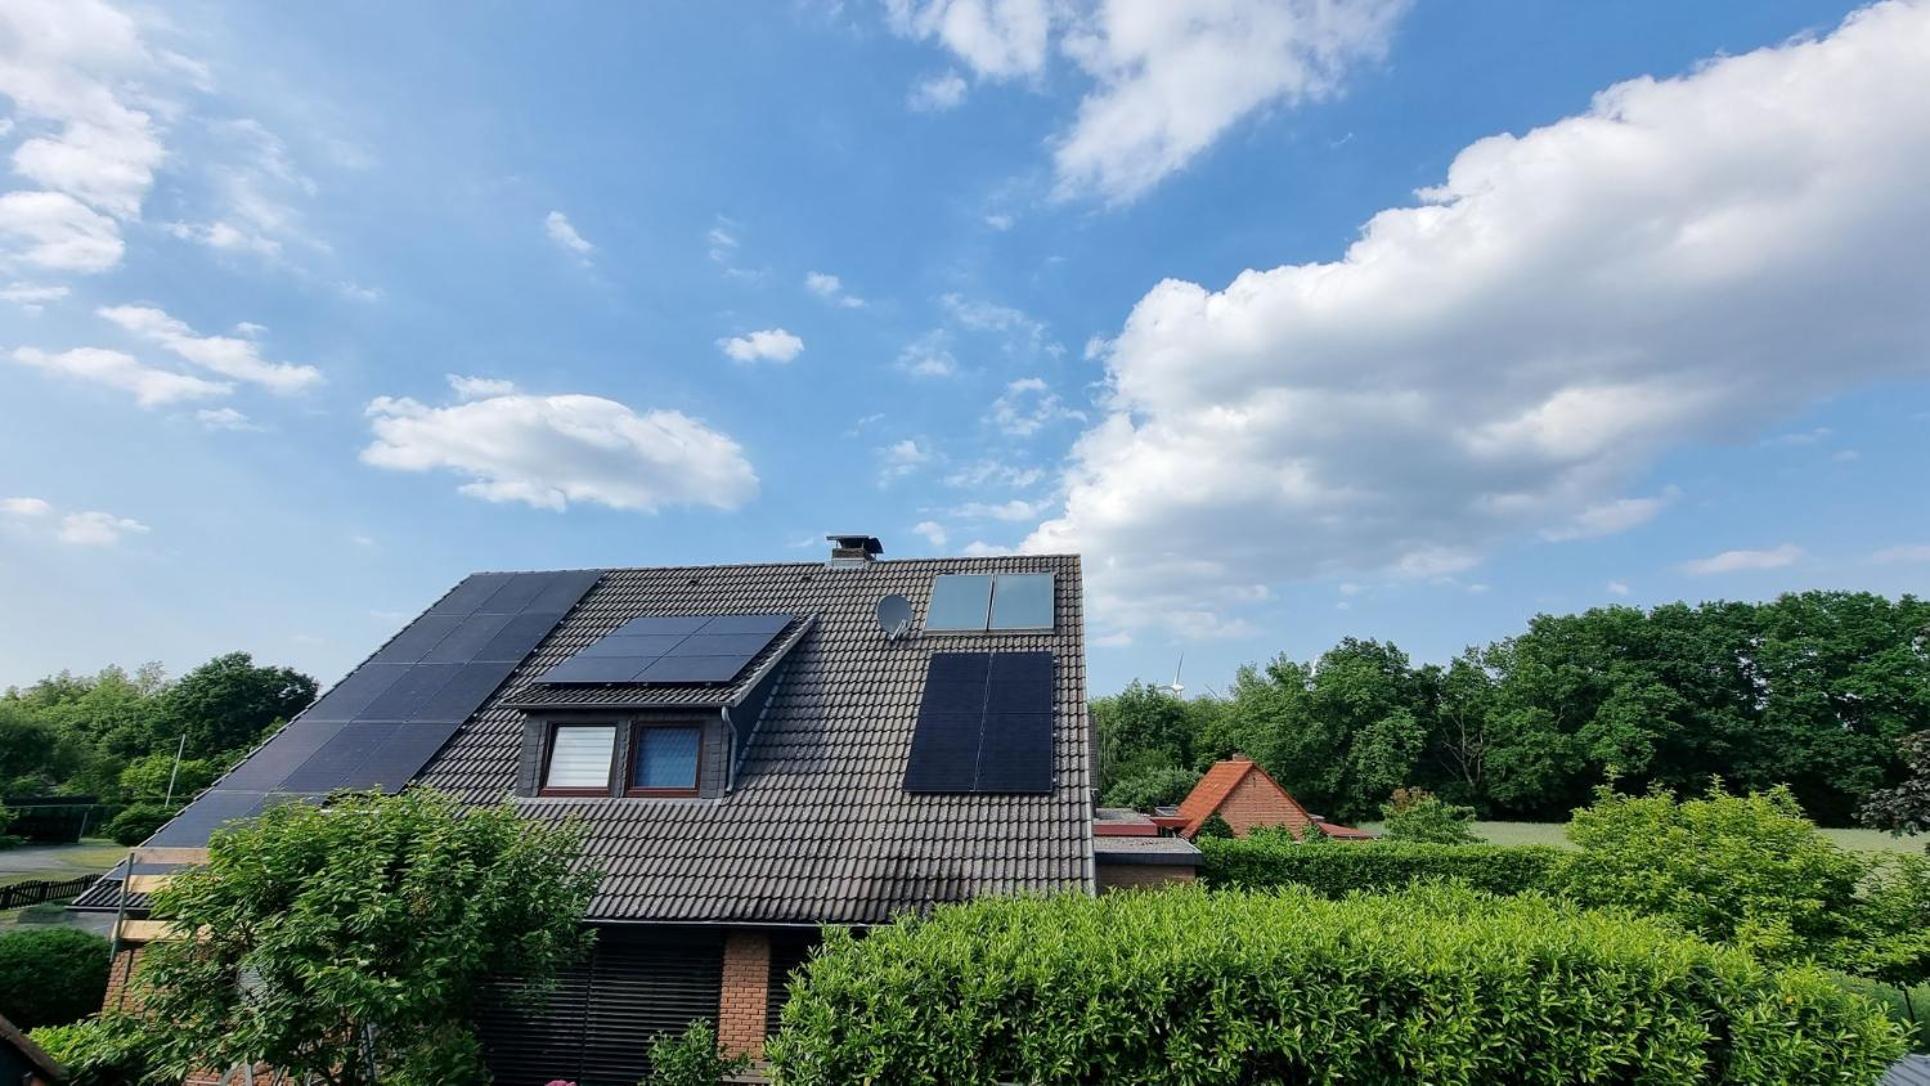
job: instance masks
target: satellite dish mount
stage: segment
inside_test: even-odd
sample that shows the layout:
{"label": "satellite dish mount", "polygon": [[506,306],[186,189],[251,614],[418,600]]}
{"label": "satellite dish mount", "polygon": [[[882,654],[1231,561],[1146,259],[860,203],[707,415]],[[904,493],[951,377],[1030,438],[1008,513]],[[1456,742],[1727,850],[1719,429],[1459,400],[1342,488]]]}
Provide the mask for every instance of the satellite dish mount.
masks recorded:
{"label": "satellite dish mount", "polygon": [[913,615],[911,603],[904,595],[892,594],[880,600],[876,608],[877,619],[887,641],[894,641],[904,637],[910,628]]}

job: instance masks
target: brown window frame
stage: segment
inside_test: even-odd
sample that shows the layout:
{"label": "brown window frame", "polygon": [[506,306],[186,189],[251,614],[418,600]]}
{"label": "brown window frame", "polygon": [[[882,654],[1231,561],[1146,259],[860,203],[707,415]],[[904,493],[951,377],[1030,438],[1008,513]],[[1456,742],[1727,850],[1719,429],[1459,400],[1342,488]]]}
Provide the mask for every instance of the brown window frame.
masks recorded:
{"label": "brown window frame", "polygon": [[[630,723],[630,744],[622,782],[622,795],[629,798],[688,798],[701,796],[705,760],[704,749],[705,730],[702,723],[694,721],[637,721]],[[677,728],[697,731],[697,757],[692,786],[688,788],[641,788],[632,786],[643,747],[640,737],[643,730],[652,728]]]}
{"label": "brown window frame", "polygon": [[547,732],[542,769],[537,795],[547,797],[611,797],[612,785],[608,775],[602,788],[584,786],[562,787],[549,787],[548,783],[558,730],[563,728],[608,727],[612,729],[611,769],[615,768],[616,741],[624,725],[621,721],[578,720],[550,721]]}

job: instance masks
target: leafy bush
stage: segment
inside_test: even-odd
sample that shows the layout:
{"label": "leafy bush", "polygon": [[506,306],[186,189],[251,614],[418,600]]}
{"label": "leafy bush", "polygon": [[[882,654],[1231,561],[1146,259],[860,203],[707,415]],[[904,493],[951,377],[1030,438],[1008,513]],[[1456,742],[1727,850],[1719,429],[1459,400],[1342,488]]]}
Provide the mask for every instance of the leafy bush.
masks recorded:
{"label": "leafy bush", "polygon": [[1592,807],[1577,811],[1567,833],[1581,851],[1565,855],[1558,878],[1563,893],[1584,905],[1621,908],[1664,919],[1705,938],[1739,946],[1771,962],[1814,962],[1895,981],[1922,980],[1930,963],[1930,871],[1910,857],[1884,858],[1843,849],[1816,830],[1786,789],[1736,796],[1715,788],[1706,797],[1679,801],[1665,790],[1633,798],[1602,789]]}
{"label": "leafy bush", "polygon": [[1449,804],[1422,788],[1401,788],[1394,791],[1389,802],[1381,806],[1384,839],[1394,841],[1443,844],[1476,844],[1481,840],[1472,827],[1476,812],[1472,807]]}
{"label": "leafy bush", "polygon": [[1151,768],[1116,782],[1107,789],[1103,799],[1104,805],[1147,811],[1155,807],[1180,803],[1192,789],[1201,776],[1196,772],[1176,767],[1166,766]]}
{"label": "leafy bush", "polygon": [[769,1051],[783,1082],[797,1086],[853,1082],[1087,1082],[1186,1083],[1423,1081],[1441,1084],[1508,1082],[1797,1083],[1873,1081],[1903,1049],[1898,1028],[1874,1005],[1809,968],[1775,972],[1744,953],[1709,945],[1651,922],[1584,910],[1540,896],[1501,899],[1450,886],[1332,901],[1301,889],[1273,894],[1209,893],[1194,887],[1153,894],[983,900],[901,920],[862,939],[834,932],[795,987]]}
{"label": "leafy bush", "polygon": [[1230,825],[1223,816],[1216,812],[1208,816],[1201,824],[1195,835],[1195,839],[1234,839],[1234,833]]}
{"label": "leafy bush", "polygon": [[22,1029],[70,1023],[99,1010],[108,979],[110,945],[108,941],[88,932],[64,927],[19,930],[0,936],[0,1015]]}
{"label": "leafy bush", "polygon": [[1337,898],[1356,891],[1382,891],[1402,888],[1418,880],[1448,879],[1462,881],[1477,889],[1498,894],[1514,894],[1551,888],[1562,851],[1546,846],[1441,845],[1381,841],[1335,844],[1330,847],[1294,843],[1284,834],[1255,834],[1243,839],[1194,841],[1204,854],[1199,876],[1210,886],[1245,889],[1302,886],[1324,896]]}
{"label": "leafy bush", "polygon": [[150,803],[139,803],[124,809],[109,822],[106,828],[107,835],[121,845],[132,847],[138,845],[149,837],[173,816],[172,811],[158,804]]}
{"label": "leafy bush", "polygon": [[728,1075],[736,1074],[749,1066],[749,1058],[741,1055],[727,1058],[720,1055],[715,1028],[708,1019],[697,1019],[681,1034],[665,1034],[656,1039],[650,1046],[651,1077],[643,1081],[652,1086],[716,1086]]}
{"label": "leafy bush", "polygon": [[1828,972],[1830,978],[1845,989],[1875,1001],[1884,1008],[1892,1020],[1902,1026],[1905,1032],[1905,1042],[1912,1052],[1930,1054],[1930,984],[1904,988],[1871,979],[1838,972]]}
{"label": "leafy bush", "polygon": [[121,1013],[69,1025],[45,1026],[32,1030],[30,1037],[68,1071],[70,1086],[120,1086],[146,1080],[151,1068],[139,1044],[138,1033],[131,1018]]}

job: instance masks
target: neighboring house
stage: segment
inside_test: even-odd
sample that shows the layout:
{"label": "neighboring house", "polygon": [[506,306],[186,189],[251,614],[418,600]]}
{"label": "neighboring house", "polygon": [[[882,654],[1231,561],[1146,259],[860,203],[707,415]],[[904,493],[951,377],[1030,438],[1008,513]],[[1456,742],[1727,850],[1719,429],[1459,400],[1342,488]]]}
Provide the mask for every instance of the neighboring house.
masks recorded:
{"label": "neighboring house", "polygon": [[1194,881],[1203,855],[1190,842],[1165,830],[1150,816],[1126,808],[1097,808],[1094,813],[1093,828],[1097,887],[1102,892],[1130,889],[1153,889],[1172,883]]}
{"label": "neighboring house", "polygon": [[60,1086],[68,1081],[65,1070],[36,1044],[4,1017],[0,1017],[0,1083],[4,1086]]}
{"label": "neighboring house", "polygon": [[[339,788],[434,786],[481,805],[509,796],[532,818],[583,817],[591,829],[586,851],[606,872],[585,919],[600,929],[594,955],[535,1010],[495,1012],[482,1029],[497,1083],[509,1086],[572,1080],[587,1086],[632,1086],[645,1072],[648,1040],[700,1017],[715,1018],[725,1047],[756,1054],[785,997],[785,978],[813,944],[820,924],[872,926],[903,912],[982,895],[1095,890],[1092,734],[1087,716],[1079,559],[1062,555],[882,562],[876,538],[846,536],[825,562],[474,575],[461,583],[154,836],[128,883],[126,941],[157,932],[140,927],[140,891],[195,854],[219,823]],[[77,903],[97,910],[124,907],[112,874]],[[894,595],[907,602],[902,630],[892,615]]]}
{"label": "neighboring house", "polygon": [[1225,820],[1236,836],[1245,836],[1255,827],[1285,827],[1298,839],[1311,827],[1334,839],[1372,839],[1372,833],[1332,823],[1310,813],[1254,761],[1241,755],[1214,763],[1172,814],[1155,819],[1156,823],[1175,830],[1190,840],[1215,813]]}

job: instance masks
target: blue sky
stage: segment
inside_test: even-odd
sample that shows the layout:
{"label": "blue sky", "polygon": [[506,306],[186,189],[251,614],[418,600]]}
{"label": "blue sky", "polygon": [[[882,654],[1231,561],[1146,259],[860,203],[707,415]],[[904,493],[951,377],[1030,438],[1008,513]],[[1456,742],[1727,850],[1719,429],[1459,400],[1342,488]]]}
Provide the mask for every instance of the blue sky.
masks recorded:
{"label": "blue sky", "polygon": [[174,671],[236,647],[334,679],[462,574],[475,569],[814,559],[831,529],[878,533],[892,556],[1070,548],[1086,555],[1092,689],[1168,675],[1183,651],[1189,687],[1224,685],[1239,662],[1317,652],[1345,634],[1391,638],[1425,660],[1514,631],[1534,612],[1835,587],[1921,593],[1930,579],[1930,304],[1930,5],[1795,2],[1451,5],[1375,0],[1202,0],[1198,4],[961,0],[716,5],[310,5],[4,0],[0,14],[0,574],[0,683],[157,658]]}

